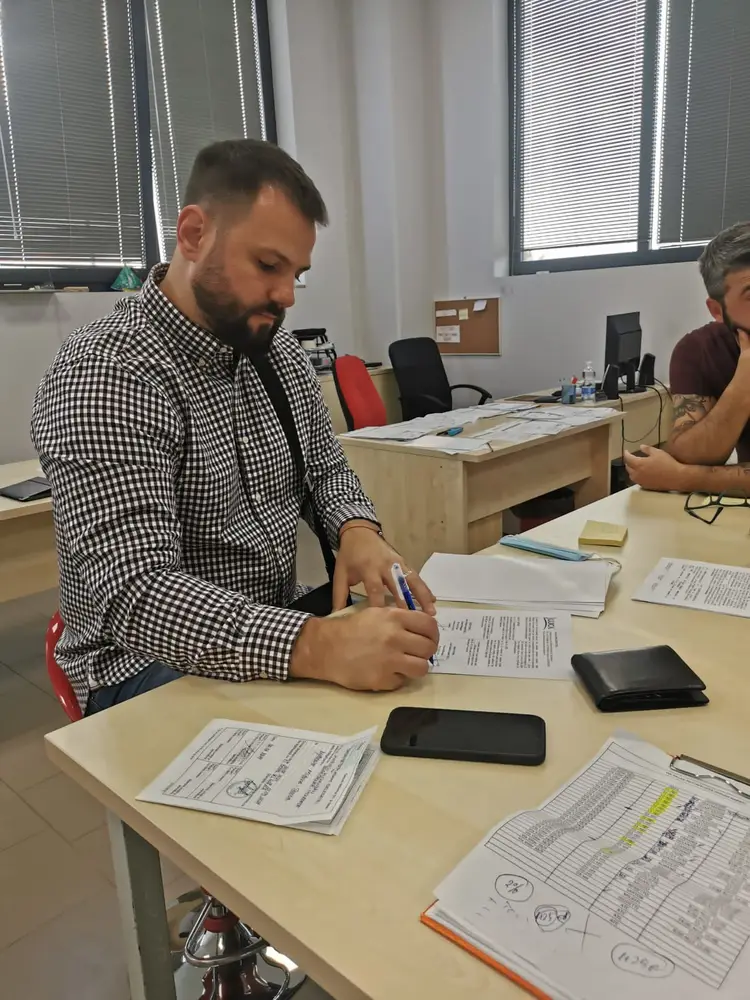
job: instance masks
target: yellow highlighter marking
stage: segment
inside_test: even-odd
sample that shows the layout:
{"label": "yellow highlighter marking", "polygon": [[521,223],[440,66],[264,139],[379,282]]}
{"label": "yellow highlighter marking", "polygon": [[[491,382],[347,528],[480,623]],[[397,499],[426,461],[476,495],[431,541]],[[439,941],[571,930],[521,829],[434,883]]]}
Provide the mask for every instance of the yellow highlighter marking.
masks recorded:
{"label": "yellow highlighter marking", "polygon": [[627,848],[636,846],[637,839],[648,831],[657,818],[667,810],[678,794],[678,790],[668,785],[651,805],[635,822],[627,835],[622,835],[614,846],[603,848],[601,852],[612,854],[618,853]]}

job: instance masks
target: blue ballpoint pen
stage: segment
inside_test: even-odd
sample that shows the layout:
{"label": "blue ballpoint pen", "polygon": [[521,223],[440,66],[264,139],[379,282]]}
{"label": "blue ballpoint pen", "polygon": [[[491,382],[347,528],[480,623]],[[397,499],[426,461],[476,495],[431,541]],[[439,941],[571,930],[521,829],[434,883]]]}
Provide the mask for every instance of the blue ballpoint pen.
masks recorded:
{"label": "blue ballpoint pen", "polygon": [[[412,611],[416,611],[417,609],[414,599],[407,582],[401,566],[398,562],[392,565],[392,576],[394,581],[402,596],[407,608]],[[435,666],[435,659],[433,655],[429,659],[430,664]]]}

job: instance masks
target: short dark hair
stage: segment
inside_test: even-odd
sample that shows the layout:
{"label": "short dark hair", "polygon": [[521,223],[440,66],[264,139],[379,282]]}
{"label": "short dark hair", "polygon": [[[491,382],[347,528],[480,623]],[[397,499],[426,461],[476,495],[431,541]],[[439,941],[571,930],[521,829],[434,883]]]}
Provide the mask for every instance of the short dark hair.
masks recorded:
{"label": "short dark hair", "polygon": [[725,291],[725,283],[727,275],[735,271],[750,268],[750,222],[739,222],[722,231],[708,243],[699,260],[700,271],[708,294],[711,299],[723,302]]}
{"label": "short dark hair", "polygon": [[183,206],[208,201],[225,202],[244,199],[253,202],[263,187],[270,186],[282,191],[307,220],[322,226],[328,225],[328,214],[325,204],[316,186],[296,161],[279,147],[272,143],[253,139],[234,139],[216,142],[202,149],[196,156],[185,190]]}

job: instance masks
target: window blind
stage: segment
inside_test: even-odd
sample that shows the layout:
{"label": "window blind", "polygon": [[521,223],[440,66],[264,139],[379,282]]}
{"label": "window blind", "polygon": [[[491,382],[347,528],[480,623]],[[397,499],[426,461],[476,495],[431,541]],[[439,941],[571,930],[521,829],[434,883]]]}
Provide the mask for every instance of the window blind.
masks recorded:
{"label": "window blind", "polygon": [[660,5],[659,72],[663,94],[657,96],[655,187],[652,242],[657,246],[704,243],[732,223],[750,218],[750,186],[747,175],[750,158],[750,74],[746,57],[750,49],[750,3],[746,0],[662,0]]}
{"label": "window blind", "polygon": [[150,73],[151,123],[157,221],[161,257],[168,260],[175,245],[175,225],[186,181],[196,153],[211,141],[243,137],[265,138],[255,5],[249,0],[146,0],[147,28]]}
{"label": "window blind", "polygon": [[515,116],[520,260],[538,260],[635,249],[638,227],[645,0],[518,0],[515,40],[516,86]]}
{"label": "window blind", "polygon": [[120,0],[1,0],[0,11],[0,265],[9,268],[83,266],[144,265],[144,260],[133,83],[132,39],[128,5]]}

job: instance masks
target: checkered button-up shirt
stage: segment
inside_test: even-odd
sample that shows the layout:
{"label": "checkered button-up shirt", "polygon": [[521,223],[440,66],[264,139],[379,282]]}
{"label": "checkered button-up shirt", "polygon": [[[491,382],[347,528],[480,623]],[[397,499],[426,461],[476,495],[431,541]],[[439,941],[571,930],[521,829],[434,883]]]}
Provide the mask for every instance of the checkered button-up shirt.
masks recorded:
{"label": "checkered button-up shirt", "polygon": [[[56,654],[84,707],[90,690],[123,681],[156,660],[181,671],[237,681],[261,678],[285,679],[294,642],[307,616],[286,608],[298,592],[295,569],[297,528],[304,495],[282,427],[253,366],[243,357],[236,365],[231,351],[177,310],[158,288],[167,266],[155,267],[139,295],[119,301],[111,314],[74,333],[62,347],[36,394],[31,432],[45,475],[50,479],[60,574],[60,609],[65,626]],[[282,329],[274,339],[270,358],[289,400],[305,460],[306,481],[315,509],[335,547],[341,525],[354,517],[375,520],[375,513],[337,443],[317,378],[302,348]]]}

